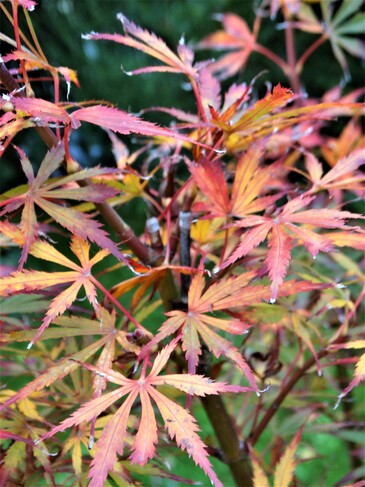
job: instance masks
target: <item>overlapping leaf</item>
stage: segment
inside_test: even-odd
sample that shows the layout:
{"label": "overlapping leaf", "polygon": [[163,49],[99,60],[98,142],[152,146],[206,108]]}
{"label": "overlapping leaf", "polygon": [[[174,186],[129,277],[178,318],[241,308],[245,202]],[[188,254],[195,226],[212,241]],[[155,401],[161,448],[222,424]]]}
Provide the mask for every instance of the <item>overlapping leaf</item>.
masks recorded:
{"label": "overlapping leaf", "polygon": [[338,160],[334,167],[323,176],[323,166],[312,153],[308,154],[306,158],[306,167],[313,185],[310,192],[314,193],[322,189],[326,189],[331,192],[331,191],[341,189],[341,190],[364,191],[364,184],[365,178],[364,174],[357,171],[361,165],[365,164],[365,153],[363,148],[351,152],[348,156]]}
{"label": "overlapping leaf", "polygon": [[15,211],[23,207],[20,227],[23,238],[23,249],[19,265],[21,269],[27,258],[31,246],[38,236],[38,222],[35,207],[39,207],[48,214],[58,223],[75,235],[83,239],[88,239],[96,243],[101,247],[108,250],[119,259],[125,261],[124,257],[118,249],[117,245],[108,237],[106,232],[101,229],[101,224],[87,215],[58,203],[59,199],[66,200],[84,200],[94,202],[102,202],[115,195],[116,191],[112,188],[104,184],[95,184],[91,183],[86,187],[81,188],[77,186],[70,187],[68,183],[74,183],[92,177],[111,172],[108,168],[95,168],[86,170],[54,180],[49,180],[52,173],[58,169],[64,157],[63,146],[59,145],[48,152],[42,162],[35,177],[32,166],[29,160],[22,151],[20,151],[22,167],[29,184],[6,194],[4,199],[0,202],[0,206],[5,206],[0,215]]}
{"label": "overlapping leaf", "polygon": [[208,198],[208,202],[199,202],[194,204],[193,209],[198,212],[202,211],[207,212],[210,218],[219,217],[241,217],[254,213],[262,211],[272,204],[280,197],[280,193],[275,195],[265,196],[261,196],[270,188],[279,173],[279,166],[275,164],[264,168],[260,167],[260,161],[264,152],[259,146],[253,146],[239,158],[235,173],[235,177],[230,198],[224,172],[219,161],[202,161],[199,165],[189,164],[189,169],[192,174],[194,180],[200,189]]}
{"label": "overlapping leaf", "polygon": [[130,456],[131,462],[142,465],[155,455],[155,445],[158,441],[157,432],[157,424],[151,398],[158,407],[170,437],[175,440],[180,448],[186,451],[205,472],[216,487],[222,485],[211,467],[205,447],[203,443],[197,434],[198,428],[195,420],[188,411],[159,392],[155,387],[161,385],[169,385],[189,394],[201,396],[226,392],[243,392],[249,389],[244,387],[227,385],[219,382],[215,383],[210,379],[197,375],[183,374],[160,375],[177,343],[173,341],[159,353],[149,374],[134,380],[126,378],[120,373],[108,368],[101,369],[87,364],[82,364],[88,369],[94,372],[107,380],[119,385],[119,388],[85,404],[59,425],[43,436],[42,440],[68,428],[90,420],[100,414],[117,401],[124,397],[124,401],[107,425],[96,445],[97,453],[93,460],[89,476],[92,480],[89,487],[98,487],[104,483],[110,470],[114,467],[118,454],[122,455],[125,448],[125,439],[128,419],[134,403],[139,396],[142,409],[139,427],[131,448],[132,452]]}
{"label": "overlapping leaf", "polygon": [[347,219],[362,218],[362,215],[334,209],[304,209],[313,201],[314,197],[302,195],[288,202],[275,217],[257,216],[248,216],[237,222],[235,226],[247,229],[242,238],[241,243],[220,268],[224,268],[250,252],[267,238],[269,249],[267,253],[266,262],[269,275],[272,282],[271,288],[272,290],[271,301],[275,303],[279,288],[282,283],[287,272],[291,257],[291,253],[294,243],[293,237],[297,238],[315,258],[319,251],[328,252],[335,250],[332,241],[325,236],[312,231],[312,227],[321,227],[331,229],[354,230],[362,233],[360,228],[347,226],[345,222]]}
{"label": "overlapping leaf", "polygon": [[143,120],[127,112],[110,106],[94,105],[78,109],[71,113],[69,113],[60,105],[38,98],[27,98],[11,96],[10,100],[17,110],[17,117],[22,119],[29,116],[33,117],[33,120],[37,122],[48,123],[52,122],[64,125],[69,126],[73,129],[78,129],[83,121],[94,124],[118,133],[125,135],[133,133],[153,137],[163,137],[199,145],[207,149],[211,148],[186,136],[177,132]]}
{"label": "overlapping leaf", "polygon": [[69,284],[69,287],[56,296],[53,300],[40,327],[31,342],[30,347],[40,337],[43,332],[56,317],[64,313],[64,311],[70,307],[77,297],[79,290],[83,287],[85,291],[87,298],[95,310],[99,315],[99,307],[95,284],[97,284],[91,273],[92,267],[109,255],[109,251],[105,249],[98,252],[94,257],[90,259],[89,254],[90,246],[86,241],[74,236],[71,243],[71,249],[80,261],[80,265],[76,264],[58,251],[53,246],[46,242],[38,241],[33,244],[31,249],[32,255],[42,259],[62,265],[72,270],[69,271],[57,272],[30,271],[26,270],[18,271],[7,277],[1,279],[0,283],[1,287],[1,295],[8,295],[20,292],[30,292],[35,290],[39,290],[57,285]]}
{"label": "overlapping leaf", "polygon": [[[195,373],[201,351],[201,339],[209,349],[217,358],[222,355],[232,360],[239,369],[243,372],[253,389],[257,390],[256,382],[251,370],[239,350],[228,341],[215,332],[214,328],[236,335],[241,335],[247,332],[251,325],[243,322],[239,319],[225,318],[219,318],[206,314],[221,310],[234,309],[238,310],[250,304],[270,299],[271,293],[270,287],[261,285],[252,286],[248,284],[255,275],[253,271],[212,284],[204,293],[205,280],[202,275],[198,274],[194,277],[190,286],[188,297],[188,311],[175,310],[167,313],[168,318],[151,341],[141,351],[140,358],[150,353],[151,347],[165,338],[176,333],[181,337],[182,345],[188,364],[189,373]],[[280,294],[283,296],[329,286],[327,285],[304,282],[289,281],[280,289]]]}

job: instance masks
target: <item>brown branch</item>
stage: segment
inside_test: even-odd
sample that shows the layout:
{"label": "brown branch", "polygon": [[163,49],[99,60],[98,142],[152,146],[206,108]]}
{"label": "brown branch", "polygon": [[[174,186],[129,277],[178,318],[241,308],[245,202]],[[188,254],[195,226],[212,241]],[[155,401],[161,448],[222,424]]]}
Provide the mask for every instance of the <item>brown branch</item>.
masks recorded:
{"label": "brown branch", "polygon": [[[308,369],[309,369],[317,362],[313,356],[307,360],[301,368],[295,369],[291,378],[287,383],[269,407],[260,422],[251,434],[249,440],[250,445],[254,446],[272,418],[277,411],[278,411],[279,407],[286,397],[297,383],[304,375]],[[324,349],[317,353],[318,360],[319,360],[331,352],[328,349]]]}

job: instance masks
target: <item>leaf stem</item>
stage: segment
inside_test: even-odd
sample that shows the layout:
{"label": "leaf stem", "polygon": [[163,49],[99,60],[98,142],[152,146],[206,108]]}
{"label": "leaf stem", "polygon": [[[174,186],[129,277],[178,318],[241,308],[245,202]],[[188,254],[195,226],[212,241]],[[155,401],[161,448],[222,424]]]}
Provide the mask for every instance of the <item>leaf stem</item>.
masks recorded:
{"label": "leaf stem", "polygon": [[[302,367],[296,369],[293,373],[291,378],[282,389],[281,391],[269,407],[258,425],[251,433],[249,439],[250,446],[254,446],[263,432],[274,415],[278,410],[281,404],[299,380],[303,377],[307,370],[311,368],[315,364],[316,360],[313,356],[306,361]],[[317,353],[317,358],[318,360],[324,357],[331,352],[327,349],[323,349]]]}

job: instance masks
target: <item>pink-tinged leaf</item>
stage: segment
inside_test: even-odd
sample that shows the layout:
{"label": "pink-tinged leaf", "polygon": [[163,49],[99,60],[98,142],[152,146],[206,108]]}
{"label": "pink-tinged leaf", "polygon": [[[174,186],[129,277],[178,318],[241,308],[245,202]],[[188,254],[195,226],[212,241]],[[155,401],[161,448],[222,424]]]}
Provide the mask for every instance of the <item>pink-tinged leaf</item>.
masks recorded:
{"label": "pink-tinged leaf", "polygon": [[37,204],[45,211],[51,215],[57,223],[66,228],[72,233],[83,239],[88,239],[94,242],[102,248],[107,249],[119,260],[123,261],[129,268],[130,266],[123,254],[119,250],[116,244],[108,237],[106,232],[101,229],[101,225],[98,221],[91,219],[91,217],[75,210],[59,206],[49,201],[43,199],[41,200],[37,200]]}
{"label": "pink-tinged leaf", "polygon": [[241,239],[241,242],[236,249],[224,263],[221,267],[222,269],[226,267],[234,262],[238,259],[243,257],[250,252],[262,242],[264,241],[268,233],[273,226],[272,220],[268,220],[263,223],[253,228],[254,229],[247,230]]}
{"label": "pink-tinged leaf", "polygon": [[115,402],[133,390],[133,385],[128,388],[122,387],[112,391],[88,402],[84,404],[69,417],[60,423],[58,426],[54,427],[48,432],[42,436],[41,441],[42,441],[53,436],[57,433],[73,426],[76,426],[82,423],[91,421],[96,416],[100,414]]}
{"label": "pink-tinged leaf", "polygon": [[306,156],[305,163],[312,182],[313,182],[313,184],[317,185],[319,181],[320,181],[323,174],[323,167],[321,163],[320,163],[315,155],[311,153],[307,153]]}
{"label": "pink-tinged leaf", "polygon": [[326,175],[315,182],[321,187],[331,187],[337,179],[338,181],[346,175],[350,174],[357,170],[361,165],[365,164],[365,158],[364,149],[362,148],[356,150],[352,152],[347,156],[339,160],[336,164]]}
{"label": "pink-tinged leaf", "polygon": [[334,246],[330,239],[323,235],[314,232],[304,227],[299,227],[288,223],[287,227],[298,237],[302,240],[302,244],[306,247],[313,257],[316,257],[319,251],[328,252],[334,251]]}
{"label": "pink-tinged leaf", "polygon": [[363,219],[364,215],[349,212],[347,211],[341,211],[333,209],[312,209],[289,215],[285,216],[285,220],[288,222],[308,224],[318,226],[325,228],[341,228],[345,229],[348,228],[345,223],[345,219]]}
{"label": "pink-tinged leaf", "polygon": [[246,22],[240,16],[230,13],[220,15],[215,17],[219,20],[223,22],[224,31],[220,30],[213,33],[204,38],[198,45],[199,48],[235,50],[227,54],[209,65],[209,69],[213,72],[218,74],[220,78],[224,79],[234,75],[243,68],[249,56],[254,49],[256,39],[254,34],[252,34]]}
{"label": "pink-tinged leaf", "polygon": [[182,336],[181,340],[182,342],[182,349],[185,353],[185,358],[187,362],[188,368],[188,372],[191,374],[195,374],[199,361],[199,356],[202,354],[200,341],[199,336],[202,326],[201,321],[197,321],[193,316],[184,320],[184,324]]}
{"label": "pink-tinged leaf", "polygon": [[233,361],[236,366],[241,370],[249,382],[252,390],[257,391],[258,389],[255,378],[249,366],[242,356],[241,352],[228,341],[224,339],[207,327],[200,326],[198,331],[211,352],[218,358],[222,355]]}
{"label": "pink-tinged leaf", "polygon": [[169,374],[149,379],[150,384],[159,385],[168,384],[190,395],[204,396],[213,394],[217,394],[225,392],[245,392],[252,391],[252,389],[247,387],[231,385],[220,382],[215,382],[210,378],[198,375],[188,374]]}
{"label": "pink-tinged leaf", "polygon": [[122,23],[126,35],[93,33],[83,36],[84,39],[101,40],[107,40],[114,41],[141,51],[162,62],[163,66],[153,66],[133,71],[127,74],[137,74],[156,71],[167,72],[182,73],[194,77],[197,71],[191,66],[192,54],[186,56],[186,50],[180,49],[180,57],[171,51],[164,41],[155,35],[141,28],[130,21],[121,13],[116,16]]}
{"label": "pink-tinged leaf", "polygon": [[195,313],[201,313],[210,312],[214,310],[223,309],[226,307],[226,299],[233,295],[245,286],[256,276],[255,272],[247,272],[237,276],[233,276],[227,279],[217,282],[213,282],[205,292],[202,292],[205,285],[205,281],[203,275],[200,273],[195,276],[191,284],[188,297],[189,299],[189,310]]}
{"label": "pink-tinged leaf", "polygon": [[41,121],[46,122],[53,122],[65,124],[67,125],[69,123],[70,119],[69,115],[64,108],[55,104],[42,99],[36,98],[11,97],[11,101],[14,105],[17,110],[25,112],[30,115],[34,117],[38,117]]}
{"label": "pink-tinged leaf", "polygon": [[152,137],[169,137],[191,143],[196,143],[191,139],[181,134],[159,126],[153,123],[145,121],[126,112],[114,108],[99,106],[94,107],[88,107],[77,111],[72,114],[73,115],[81,120],[100,125],[104,128],[123,134],[136,133]]}
{"label": "pink-tinged leaf", "polygon": [[211,148],[177,132],[158,126],[153,123],[145,121],[124,111],[114,108],[98,105],[79,109],[72,113],[70,117],[75,127],[79,125],[80,121],[84,121],[95,124],[118,133],[126,135],[131,133],[135,133],[152,137],[168,137],[190,143],[199,145],[208,149],[212,149]]}
{"label": "pink-tinged leaf", "polygon": [[210,73],[208,69],[202,69],[199,74],[198,83],[199,91],[201,95],[202,103],[205,109],[207,114],[209,113],[209,107],[213,107],[215,110],[219,110],[221,103],[220,89],[220,85],[217,79]]}
{"label": "pink-tinged leaf", "polygon": [[150,371],[149,377],[154,377],[158,375],[166,364],[171,354],[174,350],[176,346],[178,340],[176,338],[173,340],[165,347],[158,353],[153,363],[152,367]]}
{"label": "pink-tinged leaf", "polygon": [[[98,244],[101,248],[108,249],[117,258],[130,267],[129,263],[120,251],[115,243],[109,239],[106,232],[101,229],[101,224],[89,216],[71,208],[51,202],[53,197],[56,202],[58,198],[85,199],[92,201],[102,201],[115,194],[115,190],[105,185],[91,185],[87,188],[73,189],[66,189],[60,185],[77,181],[92,176],[96,176],[110,171],[98,168],[82,171],[76,174],[69,175],[55,182],[47,182],[52,173],[59,167],[64,157],[64,147],[60,144],[56,147],[51,149],[44,158],[40,166],[36,177],[34,178],[29,164],[21,152],[22,164],[29,178],[29,191],[14,198],[10,203],[2,202],[5,206],[2,214],[13,211],[24,204],[21,221],[21,229],[23,237],[23,249],[20,261],[21,268],[25,261],[32,245],[36,241],[38,225],[34,205],[38,206],[51,216],[58,223],[69,230],[73,234],[84,239],[88,239]],[[56,189],[59,185],[63,189]]]}
{"label": "pink-tinged leaf", "polygon": [[96,297],[95,281],[91,274],[91,268],[98,262],[105,258],[108,254],[107,250],[100,250],[91,260],[89,257],[90,245],[85,241],[78,237],[74,236],[71,243],[71,249],[80,260],[81,266],[76,264],[64,256],[51,245],[46,242],[35,242],[30,252],[37,257],[69,267],[73,271],[48,273],[39,271],[20,271],[0,280],[2,287],[1,292],[5,295],[11,293],[41,289],[60,284],[72,283],[71,285],[54,298],[39,329],[28,347],[32,346],[42,333],[56,317],[69,308],[76,298],[79,290],[84,287],[88,299],[97,314],[99,313],[99,306]]}
{"label": "pink-tinged leaf", "polygon": [[157,425],[155,416],[149,395],[145,389],[141,389],[140,394],[142,413],[140,422],[136,436],[131,448],[133,452],[130,456],[131,464],[136,463],[143,466],[148,460],[154,456],[155,452],[155,445],[158,441],[157,430]]}
{"label": "pink-tinged leaf", "polygon": [[12,4],[17,4],[22,7],[25,8],[30,11],[33,11],[36,6],[37,6],[37,2],[33,0],[10,0]]}
{"label": "pink-tinged leaf", "polygon": [[117,454],[122,455],[124,450],[124,439],[126,435],[127,423],[131,408],[138,394],[138,390],[133,390],[103,430],[102,434],[96,445],[97,450],[94,458],[91,464],[91,468],[88,477],[92,479],[88,487],[98,487],[103,486],[109,471],[113,468],[117,458]]}
{"label": "pink-tinged leaf", "polygon": [[220,161],[204,161],[198,165],[191,163],[187,164],[194,180],[203,193],[208,197],[209,203],[208,207],[211,215],[215,217],[220,216],[226,216],[230,209],[228,190],[224,174],[221,165]]}
{"label": "pink-tinged leaf", "polygon": [[156,390],[151,387],[147,390],[151,396],[155,401],[164,421],[166,429],[168,430],[169,436],[173,439],[175,438],[177,443],[182,450],[186,450],[189,456],[191,456],[196,464],[199,465],[208,476],[215,487],[223,487],[223,485],[219,480],[212,468],[208,459],[208,455],[204,444],[200,438],[196,433],[199,429],[194,418],[186,410],[176,403],[164,396]]}
{"label": "pink-tinged leaf", "polygon": [[267,265],[269,272],[269,276],[272,282],[271,288],[272,292],[270,300],[271,304],[275,302],[278,296],[279,287],[282,283],[287,271],[289,265],[291,253],[291,247],[292,239],[283,230],[279,225],[273,225],[271,234],[268,241],[269,249],[266,260]]}
{"label": "pink-tinged leaf", "polygon": [[29,160],[24,152],[21,148],[15,146],[16,149],[20,157],[20,161],[22,166],[23,171],[27,177],[28,183],[32,183],[34,179],[34,174],[32,166]]}
{"label": "pink-tinged leaf", "polygon": [[25,291],[39,290],[59,284],[65,284],[71,282],[80,275],[76,272],[57,272],[51,273],[39,271],[34,271],[24,270],[22,271],[18,271],[9,276],[0,279],[1,286],[0,293],[1,296],[6,296]]}
{"label": "pink-tinged leaf", "polygon": [[57,199],[68,199],[80,201],[98,202],[102,203],[113,197],[117,195],[119,191],[112,187],[105,184],[95,184],[91,183],[86,187],[79,188],[59,189],[51,190],[47,191],[47,195],[52,198]]}

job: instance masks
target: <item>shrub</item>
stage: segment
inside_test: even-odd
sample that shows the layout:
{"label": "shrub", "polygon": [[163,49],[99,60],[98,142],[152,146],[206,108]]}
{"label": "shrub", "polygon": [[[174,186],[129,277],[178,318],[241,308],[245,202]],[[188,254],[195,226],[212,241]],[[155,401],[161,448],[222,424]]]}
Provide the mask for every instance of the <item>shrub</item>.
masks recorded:
{"label": "shrub", "polygon": [[[11,164],[19,164],[27,182],[6,191],[1,198],[1,230],[5,256],[1,279],[3,343],[2,436],[2,485],[156,485],[156,477],[188,484],[207,477],[183,467],[175,448],[185,451],[215,486],[231,484],[265,487],[272,475],[274,486],[356,484],[362,477],[358,429],[362,402],[354,389],[364,378],[364,356],[357,353],[364,345],[360,319],[364,285],[361,263],[364,240],[360,200],[363,195],[364,140],[360,125],[362,89],[346,92],[342,86],[334,86],[319,100],[307,98],[301,85],[302,70],[311,70],[310,57],[321,44],[329,41],[346,79],[350,78],[345,54],[363,55],[359,34],[364,18],[358,1],[320,2],[321,9],[301,1],[261,3],[252,31],[242,17],[229,13],[218,16],[223,28],[204,38],[196,48],[227,51],[214,60],[194,61],[194,49],[181,39],[175,53],[163,40],[119,14],[124,34],[93,33],[83,36],[86,41],[113,41],[148,54],[155,62],[125,74],[173,73],[185,76],[197,106],[194,113],[163,105],[163,89],[158,104],[135,116],[106,102],[61,100],[60,82],[78,85],[76,70],[50,65],[41,48],[29,12],[36,3],[30,0],[13,0],[0,6],[14,28],[14,40],[1,36],[12,48],[2,59],[0,77],[2,86],[1,147],[3,155],[18,154]],[[108,131],[116,164],[82,168],[74,155],[74,133],[88,123]],[[269,58],[284,72],[288,86],[267,83],[264,95],[257,96],[260,79],[230,82],[244,67],[253,51]],[[282,14],[287,59],[258,42],[262,18]],[[48,145],[47,155],[31,162],[21,138],[28,127]],[[44,70],[53,86],[54,99],[37,96],[39,79],[32,73]],[[298,31],[318,37],[296,58],[295,37]],[[157,111],[174,120],[168,128],[144,119]],[[132,230],[138,207],[146,213],[145,230],[139,233]],[[340,451],[339,469],[326,467]],[[18,23],[22,14],[28,27],[28,37]],[[14,248],[19,249],[17,266],[13,265]]]}

